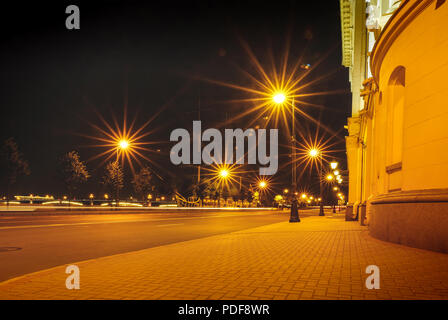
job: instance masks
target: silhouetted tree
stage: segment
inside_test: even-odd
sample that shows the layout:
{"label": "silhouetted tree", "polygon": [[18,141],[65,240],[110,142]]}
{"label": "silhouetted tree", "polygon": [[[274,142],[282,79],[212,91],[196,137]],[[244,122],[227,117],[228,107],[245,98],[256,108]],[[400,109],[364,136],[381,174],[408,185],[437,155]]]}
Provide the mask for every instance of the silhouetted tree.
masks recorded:
{"label": "silhouetted tree", "polygon": [[0,159],[1,163],[0,167],[4,174],[6,178],[7,192],[7,204],[9,205],[10,194],[12,186],[16,183],[19,176],[22,175],[29,175],[31,172],[28,162],[24,159],[23,155],[19,150],[18,145],[12,137],[4,141],[4,143],[0,151]]}
{"label": "silhouetted tree", "polygon": [[140,170],[134,177],[132,181],[133,186],[136,193],[142,201],[147,201],[147,197],[149,193],[153,192],[155,189],[153,183],[153,176],[149,168],[148,167],[144,167],[140,169]]}
{"label": "silhouetted tree", "polygon": [[105,175],[103,177],[103,184],[104,184],[109,187],[115,192],[115,196],[116,204],[118,207],[119,197],[119,192],[124,186],[124,174],[122,169],[118,161],[119,160],[115,161],[114,161],[107,164],[106,169]]}
{"label": "silhouetted tree", "polygon": [[251,203],[258,203],[258,195],[257,193],[253,188],[251,184],[249,187],[244,190],[243,195],[243,200],[247,201]]}
{"label": "silhouetted tree", "polygon": [[239,186],[235,185],[230,185],[228,192],[228,194],[232,199],[233,201],[238,203],[242,198],[241,191],[240,193]]}
{"label": "silhouetted tree", "polygon": [[79,188],[81,184],[85,183],[90,177],[84,162],[80,160],[80,157],[77,151],[70,151],[64,155],[61,159],[61,171],[63,179],[69,194],[69,198],[72,199],[75,191]]}
{"label": "silhouetted tree", "polygon": [[206,192],[207,184],[202,182],[200,182],[193,185],[193,195],[198,198],[199,198],[201,205],[202,207],[203,205],[203,199],[206,195]]}
{"label": "silhouetted tree", "polygon": [[220,195],[220,187],[216,181],[208,181],[206,184],[205,190],[204,191],[205,195],[209,197],[210,199],[215,200],[219,199]]}
{"label": "silhouetted tree", "polygon": [[178,193],[184,196],[188,196],[188,193],[191,192],[191,182],[190,177],[183,175],[173,175],[169,178],[168,187],[168,192],[177,193]]}

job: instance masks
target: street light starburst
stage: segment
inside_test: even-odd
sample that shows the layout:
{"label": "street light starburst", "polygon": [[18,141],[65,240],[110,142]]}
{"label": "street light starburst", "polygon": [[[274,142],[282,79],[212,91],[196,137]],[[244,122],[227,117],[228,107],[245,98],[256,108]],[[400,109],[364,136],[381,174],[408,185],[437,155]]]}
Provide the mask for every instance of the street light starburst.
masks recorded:
{"label": "street light starburst", "polygon": [[129,142],[126,140],[123,140],[119,141],[119,146],[121,150],[126,150],[129,146]]}
{"label": "street light starburst", "polygon": [[311,172],[314,166],[317,170],[320,166],[322,161],[324,163],[329,163],[328,159],[331,157],[331,159],[335,158],[331,155],[342,151],[334,147],[341,143],[338,141],[332,141],[334,136],[324,139],[323,135],[318,139],[319,134],[317,131],[314,138],[301,134],[301,139],[296,148],[298,156],[296,165],[303,166],[302,174],[309,167]]}
{"label": "street light starburst", "polygon": [[229,171],[226,169],[221,169],[219,172],[219,174],[222,179],[226,179],[229,175]]}
{"label": "street light starburst", "polygon": [[319,154],[320,153],[318,149],[314,148],[313,148],[309,150],[308,155],[312,158],[316,158]]}
{"label": "street light starburst", "polygon": [[230,190],[230,186],[234,183],[238,183],[237,176],[240,172],[239,173],[235,164],[214,164],[209,167],[203,167],[205,173],[205,177],[204,183],[216,183],[217,187],[223,189]]}
{"label": "street light starburst", "polygon": [[133,173],[135,174],[133,160],[141,167],[143,166],[142,161],[146,161],[153,165],[159,167],[155,162],[145,155],[145,153],[157,153],[146,146],[159,143],[160,142],[149,142],[144,139],[152,133],[151,131],[145,131],[150,123],[150,120],[144,123],[143,125],[136,129],[135,128],[136,116],[129,125],[127,121],[126,109],[124,110],[123,123],[120,127],[115,117],[113,117],[113,124],[110,124],[101,114],[97,114],[103,126],[88,122],[89,125],[96,131],[96,135],[80,135],[97,142],[97,143],[88,147],[103,148],[107,149],[87,160],[90,161],[100,158],[104,158],[100,165],[111,159],[121,160],[121,164],[128,163]]}
{"label": "street light starburst", "polygon": [[245,97],[224,102],[253,104],[251,107],[233,117],[228,118],[224,125],[235,121],[251,114],[256,113],[247,126],[251,126],[260,119],[264,119],[263,123],[267,125],[271,120],[277,128],[278,122],[282,121],[285,132],[290,132],[288,121],[293,112],[317,125],[321,126],[330,133],[335,133],[328,127],[324,126],[321,122],[304,111],[304,106],[322,109],[329,109],[325,106],[310,102],[309,98],[319,96],[346,93],[346,90],[309,91],[313,86],[334,74],[337,70],[333,70],[309,80],[308,75],[321,65],[333,50],[330,50],[319,58],[312,66],[303,62],[304,51],[300,57],[293,59],[290,54],[290,47],[291,37],[287,36],[280,61],[275,59],[271,48],[265,55],[270,61],[260,61],[247,42],[239,38],[242,47],[249,59],[252,69],[248,70],[235,66],[248,82],[247,84],[239,84],[201,77],[198,79],[211,83],[236,90],[244,93]]}
{"label": "street light starburst", "polygon": [[254,185],[255,189],[261,193],[271,194],[274,190],[273,189],[276,184],[274,181],[272,176],[257,176],[256,178],[255,176],[255,181]]}
{"label": "street light starburst", "polygon": [[273,97],[274,102],[277,104],[281,104],[285,102],[286,98],[285,94],[284,94],[280,92],[281,93],[276,93]]}

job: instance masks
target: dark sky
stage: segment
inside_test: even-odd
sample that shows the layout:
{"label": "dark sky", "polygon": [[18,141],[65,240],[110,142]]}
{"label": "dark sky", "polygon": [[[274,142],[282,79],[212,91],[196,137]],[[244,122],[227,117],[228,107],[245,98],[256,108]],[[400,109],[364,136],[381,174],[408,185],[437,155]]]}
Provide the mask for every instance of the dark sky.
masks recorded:
{"label": "dark sky", "polygon": [[[291,38],[290,61],[295,62],[303,54],[304,63],[313,65],[324,58],[323,62],[305,80],[311,81],[333,71],[333,76],[317,81],[307,92],[342,90],[343,93],[310,98],[306,101],[326,106],[322,108],[304,106],[303,110],[339,135],[331,141],[339,143],[333,147],[341,151],[334,155],[344,162],[344,125],[351,108],[347,70],[341,66],[340,25],[338,1],[190,1],[74,1],[17,3],[2,9],[1,32],[1,88],[0,103],[2,108],[0,138],[14,137],[31,166],[32,174],[20,180],[16,188],[17,193],[61,194],[65,191],[56,174],[58,159],[67,151],[78,150],[84,161],[105,149],[88,147],[95,143],[78,134],[99,135],[87,122],[102,125],[94,110],[111,122],[114,114],[121,124],[126,100],[128,119],[137,116],[136,126],[141,125],[162,110],[145,131],[156,130],[146,139],[165,142],[152,148],[162,150],[157,154],[145,154],[162,168],[159,173],[167,181],[183,173],[191,173],[193,168],[180,170],[171,165],[169,159],[169,133],[175,128],[181,127],[189,129],[197,116],[198,101],[200,97],[203,126],[214,127],[247,109],[249,105],[229,103],[230,100],[244,98],[246,93],[198,80],[204,78],[246,85],[251,85],[237,67],[256,74],[239,40],[247,41],[266,70],[271,70],[268,56],[271,50],[277,62],[285,50],[285,39],[289,33]],[[81,30],[67,30],[65,26],[65,7],[70,4],[77,4],[81,12]],[[104,170],[99,159],[87,163],[93,177],[86,193],[102,191],[98,182]],[[279,189],[288,184],[289,168],[273,177]],[[299,117],[302,132],[316,133],[316,125]],[[299,184],[315,189],[315,179],[307,173]],[[243,127],[257,114],[253,114],[228,127]],[[127,187],[125,193],[130,194],[130,173],[127,168]],[[288,142],[286,132],[281,132],[282,143]],[[327,138],[331,135],[321,128],[319,132]]]}

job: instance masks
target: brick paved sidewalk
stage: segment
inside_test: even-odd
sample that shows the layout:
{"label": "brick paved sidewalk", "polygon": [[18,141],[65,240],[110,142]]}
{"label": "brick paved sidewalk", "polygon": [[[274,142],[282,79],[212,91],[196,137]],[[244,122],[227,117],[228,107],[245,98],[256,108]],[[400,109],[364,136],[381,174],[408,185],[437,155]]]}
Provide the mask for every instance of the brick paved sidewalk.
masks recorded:
{"label": "brick paved sidewalk", "polygon": [[[65,288],[65,265],[0,283],[0,299],[448,299],[448,255],[383,242],[370,237],[366,228],[359,226],[357,222],[344,222],[341,217],[326,217],[306,217],[300,224],[279,223],[247,230],[169,245],[76,263],[80,267],[81,290],[69,290]],[[381,289],[368,291],[365,286],[365,268],[371,264],[379,266],[381,273]]]}

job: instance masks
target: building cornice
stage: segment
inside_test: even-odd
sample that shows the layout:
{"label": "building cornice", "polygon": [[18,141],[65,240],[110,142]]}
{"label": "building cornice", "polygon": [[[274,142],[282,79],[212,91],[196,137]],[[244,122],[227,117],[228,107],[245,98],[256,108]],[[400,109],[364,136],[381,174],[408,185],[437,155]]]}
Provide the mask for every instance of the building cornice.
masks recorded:
{"label": "building cornice", "polygon": [[341,26],[342,48],[342,65],[346,67],[351,67],[353,59],[352,54],[353,56],[353,31],[352,16],[352,12],[350,0],[340,0],[340,6]]}
{"label": "building cornice", "polygon": [[424,190],[416,190],[393,192],[376,196],[369,200],[372,205],[376,205],[398,203],[421,203],[448,202],[448,189],[428,189]]}
{"label": "building cornice", "polygon": [[376,41],[371,53],[371,61],[370,59],[371,71],[376,83],[379,84],[380,68],[385,56],[392,45],[397,38],[418,15],[426,9],[434,0],[404,0],[385,25],[377,40]]}

